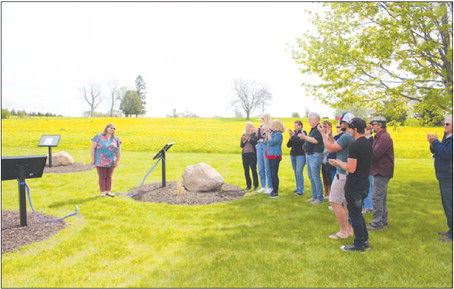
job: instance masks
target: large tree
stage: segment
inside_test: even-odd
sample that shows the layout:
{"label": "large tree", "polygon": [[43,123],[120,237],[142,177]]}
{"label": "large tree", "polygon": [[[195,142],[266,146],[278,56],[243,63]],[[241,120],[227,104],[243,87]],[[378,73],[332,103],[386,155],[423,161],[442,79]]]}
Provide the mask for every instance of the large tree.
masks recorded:
{"label": "large tree", "polygon": [[246,119],[249,119],[251,115],[255,109],[261,106],[263,111],[265,108],[265,106],[268,100],[270,100],[272,96],[268,89],[264,84],[260,84],[255,81],[248,81],[240,79],[236,79],[233,81],[233,85],[235,93],[235,99],[233,102],[235,106],[240,107],[244,111],[246,115]]}
{"label": "large tree", "polygon": [[124,95],[121,100],[120,107],[120,109],[125,115],[127,117],[134,115],[136,115],[136,118],[140,113],[141,115],[142,107],[142,103],[140,98],[136,91],[132,90],[128,90]]}
{"label": "large tree", "polygon": [[94,115],[95,110],[104,99],[103,94],[102,96],[100,85],[93,80],[89,83],[84,85],[80,88],[79,89],[83,96],[83,98],[87,103],[90,107],[90,117],[93,117]]}
{"label": "large tree", "polygon": [[443,113],[452,113],[452,76],[452,24],[453,6],[452,2],[341,2],[328,4],[330,9],[320,15],[315,13],[312,21],[318,31],[314,34],[306,34],[297,40],[299,48],[293,48],[293,58],[302,65],[301,72],[318,75],[321,83],[307,83],[303,84],[311,94],[326,104],[339,108],[352,104],[366,105],[375,109],[378,114],[390,103],[398,103],[412,108],[415,114],[424,117],[427,124],[437,122]]}
{"label": "large tree", "polygon": [[136,78],[135,82],[136,86],[136,91],[140,98],[142,103],[141,113],[139,114],[145,114],[146,110],[146,84],[141,76],[140,75]]}

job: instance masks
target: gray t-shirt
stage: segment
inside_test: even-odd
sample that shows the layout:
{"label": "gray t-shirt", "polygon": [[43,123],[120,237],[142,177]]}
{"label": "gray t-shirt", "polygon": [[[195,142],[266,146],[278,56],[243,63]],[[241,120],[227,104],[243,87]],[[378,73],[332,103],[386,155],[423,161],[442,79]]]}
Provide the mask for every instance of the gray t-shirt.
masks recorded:
{"label": "gray t-shirt", "polygon": [[[337,141],[338,145],[343,148],[342,149],[336,153],[336,159],[341,160],[339,161],[347,162],[348,156],[348,146],[356,140],[349,134],[351,133],[344,133]],[[338,166],[335,171],[340,174],[347,174],[347,172]]]}

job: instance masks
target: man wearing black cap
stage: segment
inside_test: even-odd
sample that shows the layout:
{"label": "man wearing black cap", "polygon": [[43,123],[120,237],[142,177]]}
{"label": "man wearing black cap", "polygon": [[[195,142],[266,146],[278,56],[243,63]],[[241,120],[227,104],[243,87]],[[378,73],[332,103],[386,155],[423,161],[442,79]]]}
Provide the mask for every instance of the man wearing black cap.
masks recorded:
{"label": "man wearing black cap", "polygon": [[335,166],[343,169],[348,172],[347,179],[345,186],[345,196],[347,204],[349,220],[353,228],[355,237],[353,245],[341,246],[341,249],[347,251],[364,251],[369,248],[368,241],[368,234],[366,224],[362,212],[362,204],[367,195],[369,186],[369,172],[371,164],[372,150],[371,144],[365,137],[365,131],[366,125],[365,121],[359,118],[354,118],[349,122],[347,131],[356,139],[353,143],[349,145],[347,162],[343,162],[339,160],[330,159],[330,163]]}

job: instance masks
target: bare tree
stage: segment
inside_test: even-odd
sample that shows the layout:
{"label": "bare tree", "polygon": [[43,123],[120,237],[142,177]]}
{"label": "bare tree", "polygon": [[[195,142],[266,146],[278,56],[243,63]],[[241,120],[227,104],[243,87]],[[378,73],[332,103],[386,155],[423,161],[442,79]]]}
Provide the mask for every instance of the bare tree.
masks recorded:
{"label": "bare tree", "polygon": [[271,99],[271,94],[266,86],[255,81],[248,81],[240,79],[235,79],[233,83],[234,89],[236,94],[236,98],[233,102],[235,105],[240,107],[244,111],[246,115],[246,119],[250,119],[250,116],[257,107],[261,106],[261,107],[264,112],[267,101]]}
{"label": "bare tree", "polygon": [[87,102],[90,107],[90,117],[94,117],[93,116],[95,110],[103,100],[103,96],[100,89],[100,85],[93,80],[88,84],[84,84],[81,89],[80,87],[79,89],[83,95],[83,99]]}
{"label": "bare tree", "polygon": [[117,100],[119,100],[121,99],[119,86],[118,81],[117,79],[112,79],[108,84],[110,91],[111,106],[110,109],[110,116],[112,117],[114,116],[115,108]]}

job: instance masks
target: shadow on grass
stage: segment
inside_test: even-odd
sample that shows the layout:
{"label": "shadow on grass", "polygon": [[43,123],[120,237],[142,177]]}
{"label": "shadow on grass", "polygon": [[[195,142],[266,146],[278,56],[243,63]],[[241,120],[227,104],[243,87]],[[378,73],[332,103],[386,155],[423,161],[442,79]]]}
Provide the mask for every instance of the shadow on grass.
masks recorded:
{"label": "shadow on grass", "polygon": [[95,200],[99,198],[96,196],[94,197],[93,197],[82,199],[68,199],[64,201],[59,202],[55,202],[50,205],[49,204],[49,208],[56,208],[69,205],[78,205],[90,202]]}

